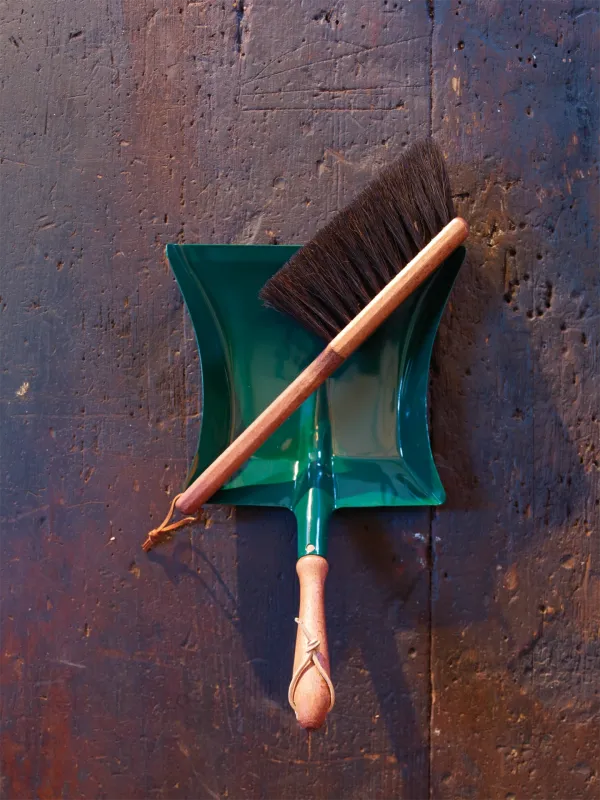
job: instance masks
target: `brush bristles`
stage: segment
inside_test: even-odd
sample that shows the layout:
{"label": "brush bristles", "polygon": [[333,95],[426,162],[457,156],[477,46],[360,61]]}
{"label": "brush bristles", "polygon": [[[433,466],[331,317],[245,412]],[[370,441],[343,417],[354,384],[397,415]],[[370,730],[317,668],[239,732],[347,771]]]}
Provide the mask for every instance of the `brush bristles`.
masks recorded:
{"label": "brush bristles", "polygon": [[306,245],[301,249],[265,284],[260,295],[265,304],[290,315],[319,336],[329,341],[346,326],[425,245],[455,216],[448,176],[440,149],[431,139],[416,142],[394,163],[383,171],[349,206],[339,213]]}

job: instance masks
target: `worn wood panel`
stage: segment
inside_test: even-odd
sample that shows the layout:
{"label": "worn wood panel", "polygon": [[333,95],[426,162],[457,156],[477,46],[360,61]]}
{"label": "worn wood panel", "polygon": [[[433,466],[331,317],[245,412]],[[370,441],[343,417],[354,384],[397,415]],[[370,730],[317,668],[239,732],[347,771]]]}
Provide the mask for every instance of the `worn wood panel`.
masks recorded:
{"label": "worn wood panel", "polygon": [[[0,100],[0,219],[4,255],[0,277],[3,364],[0,373],[2,506],[2,796],[9,798],[284,797],[592,797],[598,790],[598,364],[596,12],[592,3],[438,2],[297,3],[67,2],[0,5],[2,76]],[[426,512],[341,513],[333,523],[329,601],[333,670],[340,697],[326,732],[306,741],[286,705],[296,603],[293,520],[282,512],[217,509],[207,524],[146,558],[138,549],[150,520],[156,522],[183,478],[201,414],[194,338],[161,250],[167,241],[303,242],[401,147],[432,128],[451,160],[458,204],[474,225],[469,255],[438,342],[432,380],[432,436],[450,503],[431,519]]]}
{"label": "worn wood panel", "polygon": [[433,45],[433,127],[454,165],[454,183],[462,212],[473,222],[468,264],[461,275],[438,345],[433,393],[433,438],[450,503],[436,515],[432,528],[432,797],[549,798],[598,797],[600,681],[598,540],[600,517],[598,482],[599,345],[598,204],[598,11],[596,3],[458,2],[436,4]]}
{"label": "worn wood panel", "polygon": [[139,548],[149,524],[156,523],[183,479],[199,421],[197,360],[190,327],[162,252],[166,241],[303,242],[398,150],[429,128],[431,16],[427,4],[364,3],[359,10],[341,4],[328,11],[318,4],[172,2],[4,3],[1,6],[2,96],[0,101],[2,266],[2,674],[3,686],[2,793],[6,798],[425,797],[429,787],[429,575],[426,562],[429,513],[340,514],[332,533],[329,603],[333,673],[340,695],[326,732],[307,741],[286,704],[297,606],[292,519],[278,512],[217,509],[206,524],[146,558]]}

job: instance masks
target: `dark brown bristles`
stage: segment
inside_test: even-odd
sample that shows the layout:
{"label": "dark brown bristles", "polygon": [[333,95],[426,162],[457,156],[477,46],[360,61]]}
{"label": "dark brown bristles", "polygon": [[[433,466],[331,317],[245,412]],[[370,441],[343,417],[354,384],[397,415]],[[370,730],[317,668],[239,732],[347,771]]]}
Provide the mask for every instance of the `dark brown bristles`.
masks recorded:
{"label": "dark brown bristles", "polygon": [[401,271],[455,215],[448,176],[440,149],[430,138],[418,142],[407,149],[397,161],[383,171],[350,205],[340,212],[306,245],[302,248],[265,284],[260,295],[265,304],[293,317],[310,330],[328,341],[343,329],[397,273]]}

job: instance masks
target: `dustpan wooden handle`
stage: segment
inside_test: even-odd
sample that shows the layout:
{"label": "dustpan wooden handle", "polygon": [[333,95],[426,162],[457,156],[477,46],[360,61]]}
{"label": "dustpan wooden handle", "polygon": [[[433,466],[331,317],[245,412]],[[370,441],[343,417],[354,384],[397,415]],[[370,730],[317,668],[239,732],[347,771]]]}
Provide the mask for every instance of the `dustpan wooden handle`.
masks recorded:
{"label": "dustpan wooden handle", "polygon": [[399,273],[386,286],[325,348],[317,358],[287,387],[194,482],[177,500],[176,507],[185,514],[195,513],[245,462],[294,411],[342,364],[406,298],[465,240],[468,234],[468,225],[462,218],[455,218]]}
{"label": "dustpan wooden handle", "polygon": [[311,730],[320,728],[333,704],[335,697],[330,677],[330,669],[325,616],[325,581],[328,571],[328,563],[324,557],[312,555],[301,557],[297,563],[297,572],[300,584],[300,602],[292,681],[289,690],[289,700],[299,723],[303,728]]}

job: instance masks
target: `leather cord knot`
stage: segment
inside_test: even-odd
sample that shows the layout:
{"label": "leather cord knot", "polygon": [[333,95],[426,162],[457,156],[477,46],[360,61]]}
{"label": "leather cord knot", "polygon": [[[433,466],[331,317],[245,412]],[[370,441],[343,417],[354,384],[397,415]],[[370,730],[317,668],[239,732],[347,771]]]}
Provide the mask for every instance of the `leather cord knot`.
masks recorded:
{"label": "leather cord knot", "polygon": [[162,523],[156,528],[151,530],[142,546],[143,552],[148,552],[167,535],[193,522],[201,521],[200,513],[194,516],[187,516],[175,522],[171,522],[173,516],[175,512],[175,506],[177,501],[181,496],[181,492],[173,498],[169,511]]}
{"label": "leather cord knot", "polygon": [[299,681],[307,669],[314,665],[320,675],[326,684],[330,695],[330,703],[328,711],[331,711],[335,703],[335,691],[333,685],[329,676],[322,666],[318,657],[320,642],[318,638],[312,636],[300,618],[295,618],[295,622],[299,625],[306,639],[306,658],[295,672],[290,683],[288,694],[288,699],[291,707],[296,713],[295,694]]}

